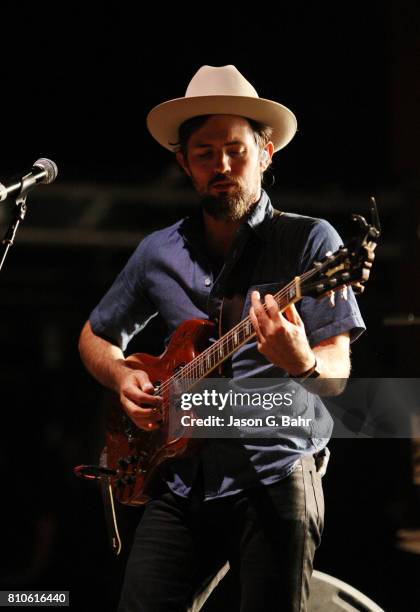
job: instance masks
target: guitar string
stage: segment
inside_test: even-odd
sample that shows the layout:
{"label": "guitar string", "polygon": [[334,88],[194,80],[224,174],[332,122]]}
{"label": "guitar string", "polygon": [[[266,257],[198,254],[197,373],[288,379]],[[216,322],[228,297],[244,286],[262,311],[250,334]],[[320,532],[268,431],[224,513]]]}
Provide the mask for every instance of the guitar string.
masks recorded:
{"label": "guitar string", "polygon": [[[191,379],[196,382],[218,367],[229,355],[233,353],[250,339],[256,335],[255,331],[250,333],[250,316],[242,320],[214,344],[206,349],[198,355],[178,372],[170,378],[162,383],[159,389],[159,394],[165,393],[172,384],[180,382],[183,379],[189,382],[189,388],[195,383],[190,383]],[[294,279],[273,296],[278,304],[285,297],[294,286]],[[315,274],[319,268],[314,268],[300,275],[300,280],[306,280]],[[235,334],[238,339],[244,333],[244,337],[236,342],[231,351],[229,348],[229,341],[235,338]],[[212,365],[206,368],[201,365],[201,374],[199,362],[204,362],[207,358]],[[212,358],[216,357],[217,353],[222,354],[222,358],[212,363]],[[267,311],[267,305],[263,304],[264,311]]]}
{"label": "guitar string", "polygon": [[[164,392],[171,383],[178,382],[182,379],[187,380],[204,378],[206,374],[217,368],[227,357],[238,349],[256,334],[250,331],[250,318],[248,317],[241,321],[214,344],[198,355],[180,371],[162,384],[159,390]],[[294,280],[284,287],[274,296],[276,302],[280,302],[294,286]],[[222,358],[214,360],[204,374],[204,367],[199,372],[199,362],[209,358],[215,357],[217,353],[222,354]],[[235,333],[239,336],[245,334],[243,338],[235,344],[231,351],[229,348],[229,341],[234,337]],[[313,275],[318,269],[315,268],[301,275],[300,279],[306,279]],[[264,309],[267,310],[267,306],[263,304]],[[229,352],[226,354],[226,348]]]}
{"label": "guitar string", "polygon": [[[167,386],[174,382],[178,382],[183,379],[187,381],[189,388],[216,368],[232,354],[250,339],[257,334],[251,331],[250,318],[248,317],[241,321],[214,344],[209,347],[197,356],[185,366],[179,372],[163,383],[162,387],[165,392]],[[281,306],[280,302],[294,286],[294,279],[273,296],[279,305]],[[306,280],[321,270],[319,265],[315,267],[299,276],[301,280]],[[228,345],[236,335],[239,336],[245,334],[241,340],[233,341],[231,350]],[[207,359],[207,369],[202,364],[205,359]],[[267,310],[266,304],[263,304],[264,309]],[[222,357],[216,358],[217,353]],[[285,303],[284,309],[288,306]]]}

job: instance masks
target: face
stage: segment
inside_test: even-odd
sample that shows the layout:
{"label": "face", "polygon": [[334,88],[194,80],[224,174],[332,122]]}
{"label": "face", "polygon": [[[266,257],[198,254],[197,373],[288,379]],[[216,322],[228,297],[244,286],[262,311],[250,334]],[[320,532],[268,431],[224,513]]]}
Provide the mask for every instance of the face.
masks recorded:
{"label": "face", "polygon": [[[177,153],[177,159],[191,179],[202,200],[205,211],[216,218],[236,221],[243,218],[260,198],[261,184],[261,176],[268,163],[263,158],[250,125],[245,118],[229,115],[212,115],[205,123],[190,136],[187,147],[187,159],[181,153]],[[271,159],[273,145],[269,143],[266,148]]]}

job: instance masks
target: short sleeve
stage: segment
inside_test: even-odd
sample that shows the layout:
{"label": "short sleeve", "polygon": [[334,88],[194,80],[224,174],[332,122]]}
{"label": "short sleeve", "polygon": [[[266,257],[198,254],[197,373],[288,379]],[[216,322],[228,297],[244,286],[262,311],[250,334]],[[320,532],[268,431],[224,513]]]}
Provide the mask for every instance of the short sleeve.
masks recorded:
{"label": "short sleeve", "polygon": [[[351,341],[355,340],[365,331],[365,325],[362,317],[352,288],[348,286],[347,290],[336,291],[334,305],[327,296],[318,300],[311,297],[304,297],[301,301],[299,307],[300,314],[304,322],[307,336],[311,347],[324,340],[342,333],[349,332]],[[328,251],[334,252],[342,245],[342,241],[336,230],[326,220],[316,220],[308,236],[300,264],[300,274],[313,267],[314,262],[325,256]]]}
{"label": "short sleeve", "polygon": [[139,245],[108,291],[90,315],[89,319],[93,332],[117,345],[124,351],[132,338],[146,326],[150,319],[157,315],[158,311],[149,298],[144,287],[144,270],[147,266],[148,250],[148,241],[146,237]]}

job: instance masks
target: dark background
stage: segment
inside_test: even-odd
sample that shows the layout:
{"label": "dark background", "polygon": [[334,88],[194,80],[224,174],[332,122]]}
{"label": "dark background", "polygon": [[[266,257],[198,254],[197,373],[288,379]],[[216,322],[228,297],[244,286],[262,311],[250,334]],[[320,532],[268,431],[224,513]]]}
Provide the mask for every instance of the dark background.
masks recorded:
{"label": "dark background", "polygon": [[[249,7],[218,4],[156,9],[125,3],[89,12],[87,6],[64,3],[32,8],[2,8],[1,60],[0,180],[28,170],[38,157],[51,157],[60,169],[55,185],[39,188],[29,195],[29,211],[0,276],[1,393],[2,554],[1,589],[70,589],[73,610],[115,610],[124,559],[114,560],[108,549],[100,495],[95,485],[75,479],[72,466],[96,461],[103,442],[103,392],[82,368],[77,351],[78,334],[87,317],[143,235],[171,222],[192,208],[191,194],[169,154],[150,138],[144,122],[148,111],[161,101],[183,96],[189,80],[200,66],[234,64],[265,98],[277,100],[294,110],[300,129],[291,144],[276,156],[273,168],[276,182],[268,191],[279,209],[327,218],[345,237],[352,235],[351,212],[368,213],[368,196],[376,194],[384,233],[368,288],[359,302],[369,330],[353,347],[353,375],[361,377],[419,377],[420,301],[419,276],[419,70],[418,5],[414,0],[385,2],[345,3],[279,3]],[[419,556],[397,548],[397,529],[419,526],[419,498],[412,474],[412,441],[408,440],[333,440],[330,447],[334,456],[324,483],[327,507],[324,541],[316,559],[316,568],[348,582],[389,611],[419,610]],[[159,351],[159,322],[142,338],[142,350]],[[0,204],[0,229],[3,235],[12,215],[13,203]],[[122,521],[127,532],[138,519],[138,510],[122,509]]]}

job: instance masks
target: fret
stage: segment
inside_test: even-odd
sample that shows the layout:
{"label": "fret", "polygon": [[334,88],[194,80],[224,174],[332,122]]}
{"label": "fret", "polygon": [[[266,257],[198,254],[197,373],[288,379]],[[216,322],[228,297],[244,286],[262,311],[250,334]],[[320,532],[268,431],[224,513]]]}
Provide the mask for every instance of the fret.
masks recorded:
{"label": "fret", "polygon": [[183,391],[184,392],[188,391],[191,385],[191,380],[190,375],[188,378],[184,378],[181,384],[181,387]]}
{"label": "fret", "polygon": [[287,302],[291,302],[294,298],[296,295],[296,289],[294,285],[293,285],[289,288],[287,288]]}
{"label": "fret", "polygon": [[234,344],[234,346],[237,346],[239,342],[238,332],[239,331],[235,330],[233,338]]}
{"label": "fret", "polygon": [[291,300],[288,299],[288,296],[279,296],[279,300],[277,302],[280,310],[284,310],[289,304]]}
{"label": "fret", "polygon": [[183,370],[178,376],[176,375],[172,377],[169,382],[172,384],[176,384],[179,383],[182,389],[185,390],[185,387],[182,385],[188,385],[188,382],[190,377],[189,373],[190,369],[187,365]]}
{"label": "fret", "polygon": [[250,320],[248,319],[246,319],[245,328],[245,334],[246,336],[250,336],[252,331],[252,325]]}
{"label": "fret", "polygon": [[227,336],[226,337],[226,345],[227,353],[229,354],[233,351],[232,338],[230,334]]}

